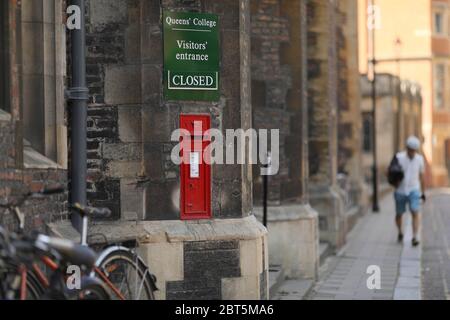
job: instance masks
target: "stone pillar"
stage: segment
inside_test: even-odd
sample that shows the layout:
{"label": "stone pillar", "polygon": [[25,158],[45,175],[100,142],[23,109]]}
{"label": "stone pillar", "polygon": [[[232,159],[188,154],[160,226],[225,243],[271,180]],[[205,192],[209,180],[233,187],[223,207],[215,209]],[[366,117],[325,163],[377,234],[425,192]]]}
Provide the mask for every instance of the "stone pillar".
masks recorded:
{"label": "stone pillar", "polygon": [[[212,220],[180,221],[180,170],[170,159],[172,149],[177,143],[171,141],[171,134],[179,125],[179,114],[209,114],[212,126],[225,133],[226,129],[247,129],[251,127],[250,39],[250,12],[248,0],[194,0],[190,1],[168,0],[89,0],[88,68],[91,99],[89,116],[90,168],[91,183],[90,198],[94,203],[111,207],[116,221],[92,227],[94,232],[105,232],[120,241],[127,238],[137,238],[143,255],[158,279],[158,299],[266,299],[268,292],[268,250],[266,230],[255,218],[252,211],[252,178],[251,165],[212,165]],[[196,101],[165,101],[163,94],[163,46],[162,15],[163,9],[218,14],[220,30],[220,101],[216,103]]]}
{"label": "stone pillar", "polygon": [[338,0],[337,42],[338,70],[338,81],[337,85],[338,93],[338,163],[339,185],[345,192],[344,208],[347,218],[347,232],[352,228],[359,215],[365,213],[369,204],[368,190],[369,186],[365,184],[362,163],[362,129],[361,96],[358,56],[358,15],[358,0]]}
{"label": "stone pillar", "polygon": [[337,184],[338,119],[337,110],[337,77],[336,18],[337,2],[333,0],[313,0],[308,2],[308,73],[309,123],[310,127],[309,132],[310,193],[311,204],[319,213],[320,239],[329,243],[334,247],[339,248],[345,243],[345,218],[343,210],[343,193]]}
{"label": "stone pillar", "polygon": [[3,42],[7,49],[4,54],[7,61],[5,73],[7,73],[6,86],[5,90],[7,90],[5,104],[9,104],[8,110],[11,115],[10,119],[11,121],[10,125],[14,134],[12,137],[14,146],[7,154],[9,166],[13,163],[16,168],[23,168],[23,131],[21,109],[22,94],[21,74],[22,70],[21,66],[22,62],[21,34],[21,21],[20,17],[22,8],[20,3],[11,0],[3,2],[4,16],[8,23],[4,35],[8,37],[8,43]]}
{"label": "stone pillar", "polygon": [[[252,28],[252,101],[254,112],[253,122],[256,129],[280,129],[280,170],[277,175],[269,177],[269,198],[268,219],[269,241],[269,262],[273,265],[281,265],[286,276],[292,278],[316,278],[319,258],[318,249],[318,214],[309,206],[307,185],[308,177],[308,126],[306,90],[306,10],[305,1],[297,0],[286,0],[262,1],[251,0]],[[262,220],[262,178],[259,167],[254,170],[254,202],[256,215]]]}

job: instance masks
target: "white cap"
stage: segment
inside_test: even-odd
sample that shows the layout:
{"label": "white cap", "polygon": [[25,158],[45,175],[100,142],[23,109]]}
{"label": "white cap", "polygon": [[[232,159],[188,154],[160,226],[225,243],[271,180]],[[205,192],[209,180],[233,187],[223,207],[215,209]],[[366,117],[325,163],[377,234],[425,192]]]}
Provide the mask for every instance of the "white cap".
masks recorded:
{"label": "white cap", "polygon": [[407,148],[417,151],[419,151],[420,147],[420,140],[418,138],[414,136],[410,136],[407,140],[406,147],[407,145]]}

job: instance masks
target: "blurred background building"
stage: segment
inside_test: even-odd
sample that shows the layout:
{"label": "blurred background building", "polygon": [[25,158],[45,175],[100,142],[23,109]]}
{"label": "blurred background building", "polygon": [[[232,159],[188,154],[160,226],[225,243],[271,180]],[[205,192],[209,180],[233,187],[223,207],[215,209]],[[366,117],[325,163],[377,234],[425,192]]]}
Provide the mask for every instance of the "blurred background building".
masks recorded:
{"label": "blurred background building", "polygon": [[[377,75],[377,82],[376,87],[377,97],[376,101],[378,113],[376,123],[378,163],[380,178],[380,194],[383,195],[391,190],[386,177],[385,173],[395,153],[404,149],[406,139],[412,134],[422,139],[422,102],[421,89],[419,84],[400,79],[392,74],[383,73]],[[372,178],[373,153],[374,149],[372,139],[373,132],[372,103],[372,86],[371,82],[366,75],[361,75],[361,93],[362,131],[363,167],[365,180],[368,184]]]}
{"label": "blurred background building", "polygon": [[[448,153],[446,148],[450,134],[449,128],[450,122],[450,32],[449,0],[417,0],[413,1],[403,0],[375,0],[375,36],[376,70],[380,73],[388,73],[400,78],[415,82],[420,85],[423,103],[422,114],[423,151],[429,167],[428,174],[428,184],[435,186],[448,186]],[[368,61],[371,57],[371,39],[368,24],[371,12],[371,0],[361,0],[359,8],[359,56],[360,72],[364,74],[368,72]]]}

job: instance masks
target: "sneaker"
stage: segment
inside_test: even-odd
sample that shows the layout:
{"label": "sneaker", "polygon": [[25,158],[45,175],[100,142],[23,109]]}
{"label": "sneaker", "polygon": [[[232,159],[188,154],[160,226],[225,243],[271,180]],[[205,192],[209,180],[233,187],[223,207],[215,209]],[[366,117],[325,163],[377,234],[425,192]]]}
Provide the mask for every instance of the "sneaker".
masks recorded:
{"label": "sneaker", "polygon": [[403,234],[400,233],[398,236],[398,242],[401,243],[402,242],[404,237]]}
{"label": "sneaker", "polygon": [[413,238],[412,241],[412,245],[413,247],[417,247],[420,243],[416,238]]}

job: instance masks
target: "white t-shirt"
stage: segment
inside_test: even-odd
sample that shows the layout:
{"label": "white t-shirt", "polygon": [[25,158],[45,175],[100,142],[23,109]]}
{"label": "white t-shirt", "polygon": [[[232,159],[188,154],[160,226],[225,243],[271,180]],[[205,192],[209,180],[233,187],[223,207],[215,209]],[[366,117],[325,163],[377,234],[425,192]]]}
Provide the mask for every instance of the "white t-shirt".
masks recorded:
{"label": "white t-shirt", "polygon": [[420,174],[425,172],[425,164],[424,159],[422,155],[416,153],[413,159],[410,159],[406,151],[404,151],[397,154],[398,161],[403,169],[404,174],[404,178],[397,190],[397,192],[407,195],[413,191],[417,191],[421,192]]}

